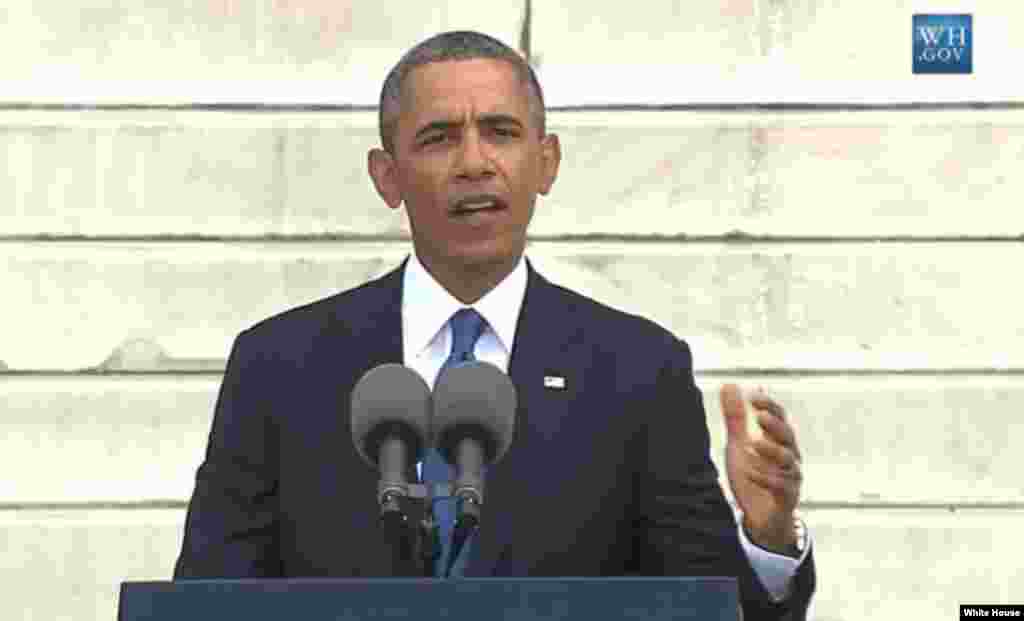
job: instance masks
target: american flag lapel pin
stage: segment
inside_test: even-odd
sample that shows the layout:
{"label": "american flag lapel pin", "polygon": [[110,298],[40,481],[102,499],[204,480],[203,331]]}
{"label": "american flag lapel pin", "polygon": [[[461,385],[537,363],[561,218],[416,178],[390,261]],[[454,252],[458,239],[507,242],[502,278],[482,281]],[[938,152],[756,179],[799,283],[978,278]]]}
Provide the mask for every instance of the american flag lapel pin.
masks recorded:
{"label": "american flag lapel pin", "polygon": [[558,375],[544,375],[544,386],[549,389],[556,390],[566,390],[566,381],[565,377]]}

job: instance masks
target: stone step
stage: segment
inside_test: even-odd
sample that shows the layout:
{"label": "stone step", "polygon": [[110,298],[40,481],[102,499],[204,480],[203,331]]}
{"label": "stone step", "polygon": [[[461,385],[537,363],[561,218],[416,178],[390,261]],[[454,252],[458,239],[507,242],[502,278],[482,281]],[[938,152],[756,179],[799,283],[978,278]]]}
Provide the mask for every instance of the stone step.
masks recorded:
{"label": "stone step", "polygon": [[120,583],[126,580],[169,580],[180,548],[184,518],[183,509],[57,510],[22,509],[0,511],[0,546],[5,552],[0,561],[0,580],[5,585],[4,596],[0,602],[0,616],[11,621],[73,620],[78,621],[108,621],[116,618],[117,600]]}
{"label": "stone step", "polygon": [[112,0],[73,0],[59,5],[29,1],[7,2],[0,25],[0,57],[20,59],[6,67],[0,89],[0,101],[47,103],[178,103],[183,102],[340,103],[376,104],[386,74],[408,48],[441,31],[459,29],[482,30],[516,47],[522,27],[523,7],[521,2],[489,4],[463,0],[408,4],[399,12],[374,2],[310,2],[275,0],[168,3],[123,3]]}
{"label": "stone step", "polygon": [[[871,103],[996,101],[1021,101],[1024,97],[1021,84],[1006,79],[1006,69],[1024,62],[1024,51],[1011,26],[1024,18],[1021,5],[997,0],[954,0],[940,6],[908,0],[889,2],[881,0],[866,3],[808,2],[793,0],[732,0],[726,3],[683,4],[669,0],[646,1],[640,11],[633,3],[591,3],[584,0],[572,0],[553,4],[535,3],[531,32],[531,49],[549,105],[780,102],[817,103]],[[928,76],[912,74],[913,15],[919,13],[974,13],[973,74],[967,75]]]}
{"label": "stone step", "polygon": [[[220,381],[219,375],[70,377],[8,376],[0,380],[0,417],[6,433],[0,443],[0,467],[8,474],[0,480],[0,502],[21,504],[106,502],[117,503],[164,501],[185,502],[192,494],[196,469],[203,459]],[[44,468],[23,468],[24,463],[51,464]]]}
{"label": "stone step", "polygon": [[818,578],[818,590],[811,619],[822,621],[854,621],[860,619],[956,619],[960,603],[1019,603],[1024,571],[1019,559],[1024,547],[1014,534],[1024,517],[1021,510],[978,509],[949,511],[944,509],[868,510],[810,510],[805,517],[814,535]]}
{"label": "stone step", "polygon": [[[1016,305],[1003,303],[1006,284],[1002,270],[1024,262],[1024,246],[1012,243],[591,243],[536,242],[526,250],[541,274],[615,307],[651,317],[692,344],[697,369],[953,369],[1024,368],[1024,337]],[[183,243],[0,243],[0,286],[5,298],[5,321],[0,324],[0,359],[10,370],[219,370],[236,333],[265,317],[361,283],[396,266],[410,250],[406,242],[252,243]]]}
{"label": "stone step", "polygon": [[[819,506],[1024,504],[1024,486],[1019,477],[1019,459],[1013,447],[1024,445],[1024,425],[1009,424],[1024,408],[1024,382],[1016,376],[811,376],[797,377],[700,375],[697,380],[704,394],[715,460],[724,481],[724,436],[717,390],[725,382],[737,382],[746,387],[765,386],[786,408],[797,429],[805,464],[804,502]],[[195,471],[203,457],[220,379],[217,375],[193,376],[7,377],[0,380],[0,417],[5,431],[0,458],[0,504],[186,502],[192,493]],[[25,463],[52,464],[45,468],[23,468]]]}
{"label": "stone step", "polygon": [[[734,232],[785,237],[1000,237],[1024,235],[1024,213],[1015,207],[1024,187],[1016,168],[1024,155],[1024,111],[828,112],[824,113],[608,112],[591,111],[551,113],[549,122],[563,144],[563,165],[551,195],[540,198],[531,232],[538,237],[573,235],[651,236],[718,236]],[[391,211],[376,194],[366,171],[366,152],[378,145],[375,112],[239,113],[188,111],[102,111],[82,112],[0,111],[0,158],[8,162],[0,173],[0,236],[247,236],[334,235],[407,236],[404,211]]]}
{"label": "stone step", "polygon": [[737,383],[749,390],[761,385],[785,408],[795,427],[804,465],[803,501],[816,505],[940,505],[1011,504],[1024,502],[1024,482],[1019,478],[1020,459],[1014,448],[1024,441],[1024,425],[1012,424],[1024,407],[1024,376],[960,375],[896,376],[888,375],[780,377],[776,376],[698,376],[703,393],[713,449],[712,453],[727,492],[724,462],[725,432],[718,392],[723,383]]}
{"label": "stone step", "polygon": [[[975,13],[974,74],[942,76],[942,82],[912,73],[912,14],[940,9],[907,1],[849,5],[773,0],[733,0],[725,5],[685,6],[669,0],[651,0],[639,12],[633,5],[574,0],[553,4],[533,3],[528,41],[549,105],[640,103],[763,102],[852,103],[1022,101],[1020,81],[1007,79],[1006,69],[1024,60],[1012,26],[1024,17],[1019,5],[1001,0],[958,0],[942,5],[941,11]],[[485,5],[464,0],[452,0],[395,11],[372,3],[248,2],[190,3],[176,8],[105,1],[63,3],[60,9],[34,2],[10,2],[0,26],[0,55],[21,60],[7,69],[0,91],[0,100],[44,102],[276,102],[375,104],[386,73],[408,47],[444,29],[473,28],[495,35],[514,47],[520,45],[525,1]]]}
{"label": "stone step", "polygon": [[[846,621],[956,618],[959,603],[1018,603],[1024,574],[1019,561],[1024,548],[1016,535],[1023,517],[1021,510],[872,509],[868,510],[812,510],[804,514],[813,532],[819,579],[818,591],[809,620]],[[50,619],[103,620],[115,618],[118,588],[122,581],[169,580],[180,546],[184,513],[182,509],[42,510],[0,511],[0,543],[6,553],[0,557],[0,581],[9,587],[0,603],[0,615],[11,621]]]}

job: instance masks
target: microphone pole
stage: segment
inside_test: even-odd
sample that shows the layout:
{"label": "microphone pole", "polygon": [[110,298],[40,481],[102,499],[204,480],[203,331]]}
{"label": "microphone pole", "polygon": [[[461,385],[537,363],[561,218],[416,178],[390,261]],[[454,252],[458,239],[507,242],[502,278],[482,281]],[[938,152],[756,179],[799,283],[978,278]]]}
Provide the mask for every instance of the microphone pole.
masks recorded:
{"label": "microphone pole", "polygon": [[[386,575],[401,576],[421,576],[429,565],[432,569],[432,558],[439,548],[431,545],[435,539],[433,518],[427,490],[424,485],[408,482],[407,475],[411,465],[422,460],[428,433],[431,404],[430,391],[423,379],[413,371],[399,364],[384,364],[367,371],[354,386],[351,397],[351,426],[353,443],[359,455],[380,472],[377,493],[380,526],[388,549],[385,559],[387,566]],[[432,556],[429,564],[424,555]]]}
{"label": "microphone pole", "polygon": [[494,365],[484,362],[474,361],[450,367],[439,377],[434,389],[431,426],[436,447],[447,462],[456,467],[456,478],[452,495],[457,497],[457,519],[453,531],[451,561],[456,562],[465,542],[480,525],[485,497],[484,467],[496,463],[505,455],[514,437],[517,400],[515,387],[508,376]]}

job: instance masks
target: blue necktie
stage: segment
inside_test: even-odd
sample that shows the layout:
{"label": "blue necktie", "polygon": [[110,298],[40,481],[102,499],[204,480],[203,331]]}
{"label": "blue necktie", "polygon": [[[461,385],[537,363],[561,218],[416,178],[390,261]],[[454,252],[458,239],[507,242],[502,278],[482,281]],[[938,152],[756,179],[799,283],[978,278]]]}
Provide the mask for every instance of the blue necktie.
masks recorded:
{"label": "blue necktie", "polygon": [[[452,533],[454,529],[457,507],[457,499],[449,497],[435,499],[433,505],[435,518],[439,525],[441,541],[441,555],[435,560],[434,575],[438,577],[462,576],[474,537],[468,537],[461,549],[457,559],[451,559],[452,545]],[[449,367],[462,363],[475,360],[473,350],[486,325],[484,318],[471,308],[465,308],[455,312],[450,321],[452,329],[453,341],[451,353],[439,371],[438,378]],[[424,460],[422,474],[424,482],[428,484],[449,483],[455,478],[455,469],[447,464],[436,449],[429,449]]]}

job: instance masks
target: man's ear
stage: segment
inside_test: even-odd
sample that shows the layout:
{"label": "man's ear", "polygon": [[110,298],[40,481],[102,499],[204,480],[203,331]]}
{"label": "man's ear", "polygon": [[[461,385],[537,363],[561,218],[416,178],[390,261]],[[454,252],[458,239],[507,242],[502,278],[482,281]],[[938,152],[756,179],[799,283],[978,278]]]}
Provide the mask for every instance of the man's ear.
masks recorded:
{"label": "man's ear", "polygon": [[540,185],[538,192],[543,195],[547,195],[557,177],[561,159],[561,151],[559,137],[555,134],[548,134],[543,137],[541,144],[542,171]]}
{"label": "man's ear", "polygon": [[396,209],[402,205],[402,198],[397,173],[397,165],[392,155],[383,149],[375,148],[369,151],[367,161],[369,174],[378,193],[383,200],[390,208]]}

